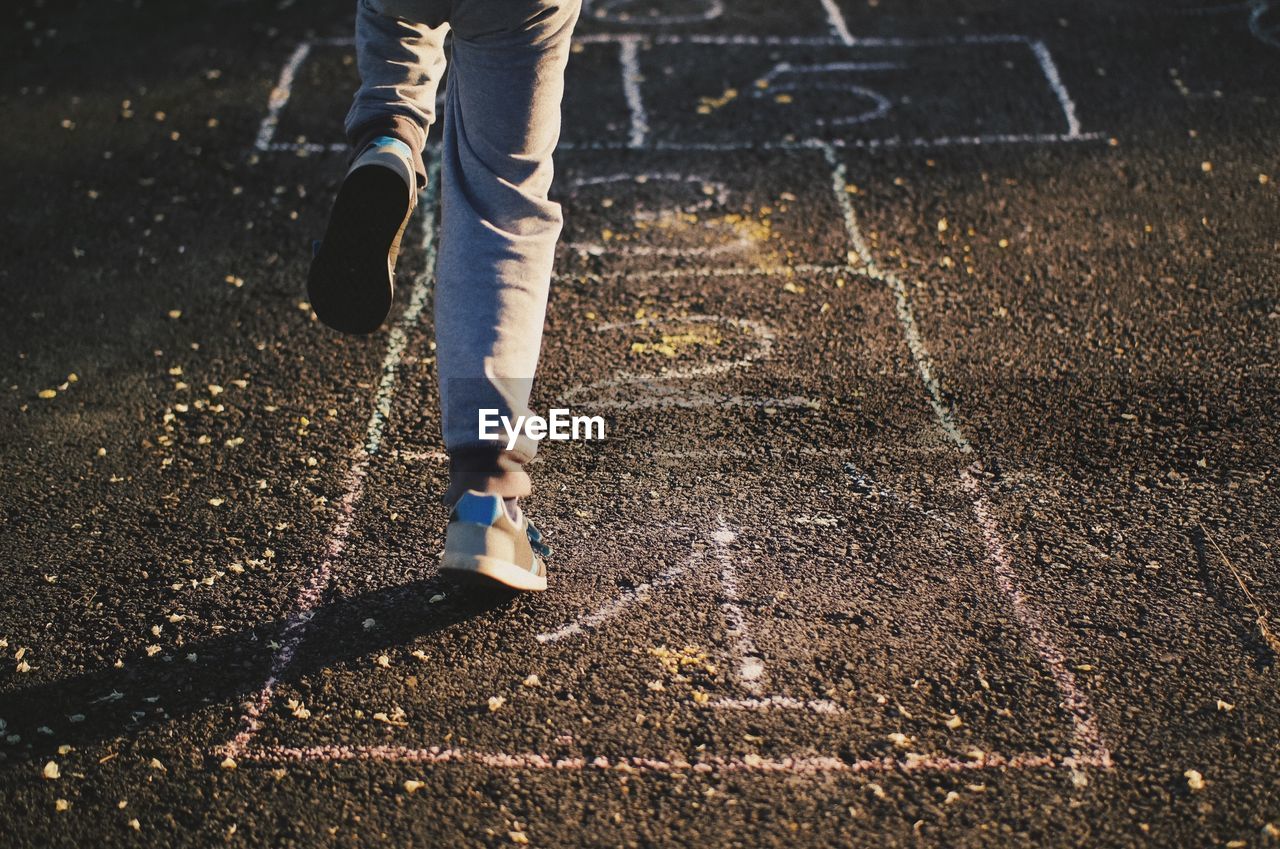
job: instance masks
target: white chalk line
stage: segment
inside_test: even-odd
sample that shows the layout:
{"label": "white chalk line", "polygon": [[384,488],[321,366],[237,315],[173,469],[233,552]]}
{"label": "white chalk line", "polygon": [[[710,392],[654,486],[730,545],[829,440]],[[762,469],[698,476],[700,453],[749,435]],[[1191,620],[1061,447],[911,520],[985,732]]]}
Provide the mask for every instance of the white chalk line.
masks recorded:
{"label": "white chalk line", "polygon": [[555,643],[567,638],[579,636],[596,629],[620,615],[633,604],[646,602],[652,590],[669,584],[702,561],[705,553],[701,550],[694,549],[686,558],[669,565],[654,578],[626,590],[592,611],[575,619],[556,629],[540,633],[534,637],[539,644]]}
{"label": "white chalk line", "polygon": [[[989,506],[970,470],[966,468],[960,471],[961,482],[972,498],[972,508],[982,535],[995,582],[1010,604],[1020,626],[1030,639],[1041,661],[1050,672],[1059,691],[1064,709],[1071,715],[1073,724],[1073,752],[1064,762],[1069,766],[1088,763],[1109,768],[1113,761],[1086,694],[1082,691],[1042,617],[1029,607],[997,525],[990,515]],[[830,147],[824,152],[832,171],[833,190],[844,216],[854,260],[860,261],[867,273],[886,282],[894,295],[898,319],[911,355],[940,426],[962,454],[974,455],[973,446],[962,432],[949,405],[945,400],[930,357],[914,318],[905,284],[894,274],[879,269],[858,227],[846,186],[844,165]]]}
{"label": "white chalk line", "polygon": [[[910,147],[924,148],[997,144],[1043,144],[1092,141],[1106,137],[1101,133],[1082,133],[1074,104],[1060,78],[1056,65],[1043,41],[1020,35],[980,35],[913,38],[854,38],[846,32],[838,37],[779,37],[740,35],[665,35],[645,36],[632,33],[587,35],[573,39],[578,44],[618,44],[624,96],[630,113],[628,139],[620,143],[560,144],[558,150],[609,150],[613,149],[692,150],[804,149],[830,145],[868,149]],[[664,45],[890,47],[953,46],[1004,44],[1024,44],[1031,50],[1064,114],[1068,133],[987,134],[983,135],[842,140],[814,138],[800,141],[693,144],[648,143],[650,130],[643,100],[638,50],[642,43]],[[301,41],[286,62],[268,101],[268,113],[262,120],[254,146],[259,152],[294,152],[319,153],[347,151],[347,143],[274,142],[281,112],[289,101],[298,70],[311,53],[312,46],[350,47],[355,42],[348,38],[321,38]],[[1258,23],[1268,4],[1258,0],[1258,5],[1250,19],[1250,28],[1259,39],[1273,43]]]}
{"label": "white chalk line", "polygon": [[942,392],[941,386],[934,373],[934,367],[916,325],[905,285],[896,274],[880,270],[873,260],[870,250],[860,232],[847,188],[846,169],[832,147],[824,147],[824,155],[832,171],[832,186],[834,195],[843,215],[847,234],[852,248],[849,259],[860,267],[863,273],[888,285],[895,296],[895,309],[914,362],[927,391],[931,406],[944,430],[963,453],[972,453],[972,447],[960,429]]}
{"label": "white chalk line", "polygon": [[842,94],[852,94],[872,101],[872,107],[854,115],[816,121],[819,125],[842,126],[864,123],[884,117],[893,107],[888,97],[873,89],[851,83],[825,82],[809,80],[778,84],[773,82],[784,75],[819,75],[852,71],[891,70],[903,67],[900,63],[880,62],[834,62],[806,65],[795,65],[789,62],[779,62],[758,81],[765,87],[756,86],[751,94],[755,99],[771,98],[780,93],[799,92],[803,93],[822,92],[838,92]]}
{"label": "white chalk line", "polygon": [[[748,140],[739,142],[653,142],[644,149],[650,152],[705,152],[768,151],[813,151],[827,148],[865,150],[912,148],[928,149],[933,148],[998,145],[1078,143],[1107,140],[1109,135],[1098,130],[1075,134],[1061,133],[1014,133],[905,138],[900,136],[877,138],[847,139],[817,137],[786,141]],[[593,151],[632,150],[626,143],[605,141],[586,143],[561,143],[557,151]]]}
{"label": "white chalk line", "polygon": [[[706,46],[829,47],[932,47],[1005,44],[1028,44],[1032,39],[1025,35],[1008,33],[974,34],[955,36],[887,37],[856,37],[846,40],[838,35],[818,36],[776,36],[749,34],[685,34],[624,32],[620,33],[588,33],[574,36],[573,43],[585,45],[607,45],[631,42],[664,46],[689,44]],[[307,39],[304,43],[314,46],[354,47],[354,39],[347,37]]]}
{"label": "white chalk line", "polygon": [[[619,372],[612,378],[571,386],[562,396],[563,400],[568,401],[585,393],[634,385],[717,376],[736,369],[752,366],[758,361],[768,360],[777,337],[769,326],[757,321],[713,315],[675,317],[668,319],[648,318],[601,324],[593,328],[594,333],[603,333],[634,327],[650,327],[660,322],[672,324],[697,323],[720,323],[746,330],[756,342],[755,349],[739,358],[682,369],[671,369],[656,373],[639,374],[631,372]],[[789,400],[795,404],[811,400],[794,397]],[[709,397],[705,396],[687,396],[694,398]],[[646,403],[642,400],[630,403]],[[594,404],[609,402],[593,401]],[[727,401],[730,396],[723,396]]]}
{"label": "white chalk line", "polygon": [[1076,112],[1076,107],[1062,81],[1057,67],[1045,43],[1040,40],[1030,40],[1028,44],[1061,108],[1067,124],[1067,136],[1071,138],[1080,137],[1081,127]]}
{"label": "white chalk line", "polygon": [[896,70],[908,67],[898,62],[876,61],[845,61],[798,65],[786,61],[778,63],[760,79],[769,84],[769,88],[775,90],[791,91],[803,88],[802,84],[798,83],[781,86],[773,85],[774,81],[783,74],[816,75],[847,71],[865,71]]}
{"label": "white chalk line", "polygon": [[709,246],[670,247],[620,244],[606,245],[602,243],[584,242],[564,242],[564,248],[592,256],[689,256],[712,257],[730,253],[747,253],[754,245],[744,237],[739,237],[736,241]]}
{"label": "white chalk line", "polygon": [[631,183],[639,185],[646,185],[652,182],[667,182],[696,184],[705,192],[707,188],[712,190],[711,195],[700,198],[698,202],[685,208],[710,209],[714,202],[723,206],[728,203],[728,187],[724,182],[707,177],[701,174],[662,171],[650,172],[620,172],[596,176],[575,178],[569,182],[570,195],[575,196],[578,189],[621,183]]}
{"label": "white chalk line", "polygon": [[242,752],[240,760],[275,765],[368,761],[406,763],[421,765],[472,765],[500,769],[587,771],[614,771],[622,773],[769,774],[802,775],[859,774],[909,774],[927,772],[962,773],[988,770],[1110,767],[1096,759],[1084,758],[1071,760],[1052,754],[1017,754],[1008,756],[989,752],[968,760],[938,755],[914,755],[850,760],[801,754],[770,759],[752,755],[724,757],[704,755],[692,762],[677,756],[654,758],[640,756],[596,757],[592,759],[559,756],[535,752],[489,752],[456,748],[432,747],[417,748],[388,745],[325,745],[304,747],[270,746]]}
{"label": "white chalk line", "polygon": [[855,43],[855,39],[849,30],[846,21],[835,0],[820,0],[828,21],[832,34],[837,37],[842,45],[851,46]]}
{"label": "white chalk line", "polygon": [[736,642],[734,647],[737,660],[737,680],[742,687],[753,694],[759,694],[764,679],[765,667],[763,656],[756,646],[739,603],[740,597],[735,557],[728,553],[727,548],[737,537],[737,533],[728,528],[722,515],[717,522],[717,529],[712,535],[716,555],[721,567],[720,573],[722,600],[721,607],[726,623],[728,634]]}
{"label": "white chalk line", "polygon": [[603,282],[624,279],[628,281],[662,279],[692,279],[767,276],[791,278],[798,274],[836,273],[863,276],[859,269],[849,265],[831,264],[798,264],[783,266],[749,266],[726,267],[706,266],[684,269],[619,270],[615,272],[563,273],[555,275],[556,280],[582,280]]}
{"label": "white chalk line", "polygon": [[[672,26],[702,23],[719,18],[724,12],[723,0],[701,0],[705,9],[700,13],[677,15],[670,14],[635,16],[613,10],[629,0],[606,0],[602,4],[603,9],[590,14],[591,19],[626,26]],[[585,16],[591,4],[590,1],[584,5],[583,12]]]}
{"label": "white chalk line", "polygon": [[641,87],[642,73],[639,65],[638,44],[634,39],[620,42],[619,61],[624,97],[629,113],[629,125],[628,146],[632,148],[644,148],[649,131],[648,121],[643,102]]}
{"label": "white chalk line", "polygon": [[269,94],[268,111],[261,122],[254,146],[259,151],[271,150],[271,143],[278,125],[280,113],[291,97],[292,89],[298,70],[311,52],[311,42],[303,41],[295,49],[283,67],[276,85]]}
{"label": "white chalk line", "polygon": [[[392,330],[381,368],[382,376],[366,428],[366,437],[343,481],[343,492],[334,524],[328,535],[321,563],[308,577],[297,597],[279,639],[280,646],[273,657],[267,678],[243,711],[240,731],[223,748],[223,752],[233,757],[244,753],[250,740],[259,729],[261,717],[268,708],[280,677],[289,666],[306,635],[306,629],[329,584],[335,566],[344,553],[354,520],[356,507],[363,495],[365,480],[370,462],[380,449],[407,337],[406,330],[418,322],[430,292],[435,260],[434,189],[429,188],[426,201],[422,205],[424,269],[415,279],[409,303]],[[430,166],[429,187],[438,185],[439,157]]]}
{"label": "white chalk line", "polygon": [[767,711],[778,710],[805,711],[823,715],[836,715],[846,713],[845,709],[834,702],[826,699],[815,699],[803,700],[777,695],[758,698],[721,698],[709,703],[709,706],[718,709],[748,711]]}
{"label": "white chalk line", "polygon": [[[898,136],[877,138],[844,139],[815,137],[789,141],[697,142],[656,142],[645,145],[642,149],[648,152],[695,152],[780,151],[784,152],[820,150],[826,148],[868,150],[911,148],[935,148],[1004,145],[1024,145],[1078,143],[1106,141],[1110,135],[1100,130],[1076,133],[1015,133],[906,138]],[[557,152],[636,150],[629,142],[605,142],[586,143],[563,142],[557,146]],[[280,142],[269,145],[269,151],[284,152],[303,150],[311,152],[341,152],[349,149],[346,143],[321,144]]]}
{"label": "white chalk line", "polygon": [[1263,29],[1262,18],[1272,7],[1270,0],[1253,0],[1250,4],[1250,12],[1248,23],[1250,33],[1259,41],[1272,47],[1280,48],[1280,27],[1274,25],[1269,29]]}
{"label": "white chalk line", "polygon": [[574,41],[583,45],[608,44],[633,41],[647,45],[668,46],[696,45],[701,46],[820,47],[933,47],[1014,44],[1025,44],[1031,40],[1028,36],[1016,34],[975,34],[959,36],[891,37],[868,37],[850,36],[848,40],[839,35],[817,36],[776,36],[749,34],[708,34],[686,33],[679,34],[593,33],[574,37]]}
{"label": "white chalk line", "polygon": [[[710,392],[698,392],[675,395],[656,395],[639,399],[593,399],[591,403],[592,409],[625,410],[688,409],[714,408],[718,409],[741,408],[793,408],[813,410],[821,409],[824,404],[822,399],[799,395],[783,396],[761,396],[723,395]],[[646,378],[642,382],[656,381],[660,378]]]}

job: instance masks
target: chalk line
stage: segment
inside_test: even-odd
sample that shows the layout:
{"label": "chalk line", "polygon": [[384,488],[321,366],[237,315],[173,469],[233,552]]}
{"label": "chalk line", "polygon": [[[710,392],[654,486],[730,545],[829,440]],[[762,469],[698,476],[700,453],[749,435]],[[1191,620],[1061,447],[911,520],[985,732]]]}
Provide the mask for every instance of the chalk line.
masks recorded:
{"label": "chalk line", "polygon": [[[1106,140],[1110,137],[1105,132],[1090,131],[1076,134],[1060,133],[1013,133],[906,138],[898,136],[875,138],[849,139],[815,137],[790,141],[749,140],[740,142],[658,142],[645,145],[642,149],[654,152],[731,152],[757,150],[766,151],[804,151],[819,150],[828,146],[838,149],[861,149],[936,148],[964,146],[1077,143]],[[267,152],[290,152],[305,151],[313,153],[342,152],[350,148],[345,142],[325,144],[306,142],[273,142],[267,147]],[[636,149],[628,142],[606,142],[585,143],[563,142],[557,146],[557,151],[603,151]]]}
{"label": "chalk line", "polygon": [[601,9],[592,13],[592,19],[621,25],[650,26],[670,26],[700,23],[716,19],[724,13],[723,0],[700,0],[704,6],[702,13],[684,14],[670,14],[635,16],[613,10],[618,6],[626,3],[630,0],[605,0]]}
{"label": "chalk line", "polygon": [[758,698],[721,698],[710,703],[711,707],[729,710],[767,711],[776,710],[787,710],[806,711],[823,715],[845,714],[846,710],[831,700],[823,699],[803,700],[777,695]]}
{"label": "chalk line", "polygon": [[1031,40],[1027,42],[1063,112],[1067,125],[1067,137],[1077,138],[1082,131],[1076,112],[1076,108],[1060,77],[1058,69],[1045,43],[1041,40]]}
{"label": "chalk line", "polygon": [[830,29],[843,45],[852,46],[855,40],[848,28],[847,23],[835,0],[820,0],[827,18]]}
{"label": "chalk line", "polygon": [[[923,37],[854,37],[849,33],[833,0],[822,0],[836,35],[819,37],[789,37],[746,35],[601,33],[575,37],[575,44],[618,44],[624,98],[629,112],[629,127],[626,141],[615,143],[560,144],[559,150],[608,150],[612,149],[695,150],[795,149],[828,145],[871,149],[906,147],[942,147],[954,145],[1037,144],[1089,141],[1106,137],[1101,133],[1082,133],[1074,104],[1062,82],[1059,71],[1044,42],[1023,35],[1001,34]],[[1066,119],[1067,132],[868,139],[811,139],[773,143],[747,142],[701,145],[650,143],[649,117],[644,105],[639,50],[642,45],[661,45],[793,47],[937,47],[1004,44],[1024,44],[1032,51]],[[275,142],[281,112],[289,101],[298,72],[315,47],[351,47],[351,38],[314,38],[300,42],[286,62],[271,95],[253,147],[260,152],[328,153],[347,150],[346,142],[319,143],[307,141]],[[1268,44],[1279,45],[1274,33],[1262,27],[1262,17],[1271,7],[1263,0],[1255,0],[1250,17],[1250,31]],[[889,63],[844,63],[870,65]],[[877,100],[877,110],[884,105]]]}
{"label": "chalk line", "polygon": [[615,618],[633,604],[646,601],[650,592],[655,588],[668,585],[702,560],[705,553],[701,550],[692,550],[688,557],[669,565],[653,579],[630,588],[588,613],[554,630],[537,634],[535,640],[542,644],[554,643],[564,639],[581,635]]}
{"label": "chalk line", "polygon": [[326,745],[303,747],[269,746],[243,752],[239,759],[276,765],[366,761],[407,763],[423,765],[476,765],[488,768],[542,770],[717,774],[728,773],[805,775],[942,772],[958,773],[1013,769],[1076,768],[1090,766],[1110,766],[1093,759],[1079,759],[1073,762],[1053,754],[1018,754],[1006,756],[991,751],[967,760],[941,755],[908,754],[901,758],[846,759],[802,754],[772,758],[750,755],[730,757],[704,755],[692,761],[673,755],[663,758],[628,756],[584,758],[558,756],[535,752],[508,753],[437,747],[416,748],[386,745]]}
{"label": "chalk line", "polygon": [[[730,152],[755,150],[766,151],[800,151],[821,150],[829,147],[837,149],[858,149],[939,148],[957,146],[1076,143],[1105,140],[1109,135],[1098,131],[1074,133],[1012,133],[904,138],[900,136],[859,139],[822,138],[818,137],[787,141],[749,140],[738,142],[658,142],[647,145],[644,150],[658,152]],[[606,141],[586,143],[563,143],[556,149],[566,151],[593,151],[628,150],[632,149],[627,143]]]}
{"label": "chalk line", "polygon": [[588,280],[602,282],[624,278],[628,280],[673,279],[689,278],[693,279],[761,276],[776,276],[789,278],[799,274],[839,273],[862,276],[859,270],[849,265],[834,265],[799,264],[786,266],[740,266],[732,267],[702,266],[686,269],[653,269],[645,271],[622,269],[615,272],[563,273],[555,275],[555,280]]}
{"label": "chalk line", "polygon": [[620,43],[619,52],[620,69],[624,95],[629,113],[629,126],[628,146],[632,148],[640,148],[644,146],[649,130],[648,121],[643,102],[641,88],[642,75],[639,64],[638,42],[632,38]]}
{"label": "chalk line", "polygon": [[350,146],[344,142],[327,143],[327,144],[308,142],[271,142],[267,147],[258,149],[273,152],[295,152],[304,151],[308,153],[321,153],[347,151]]}
{"label": "chalk line", "polygon": [[691,207],[701,209],[708,209],[715,203],[725,205],[728,201],[728,187],[724,182],[712,179],[703,175],[677,172],[654,171],[652,172],[621,172],[573,179],[569,184],[570,195],[576,194],[573,190],[617,183],[632,183],[643,185],[653,182],[667,182],[697,184],[704,192],[708,187],[713,190],[712,195],[701,198]]}
{"label": "chalk line", "polygon": [[732,253],[743,253],[752,249],[753,243],[745,237],[740,236],[737,240],[712,246],[669,247],[645,245],[615,244],[607,246],[602,243],[586,242],[565,242],[564,247],[593,256],[617,255],[636,256],[694,256],[709,257]]}
{"label": "chalk line", "polygon": [[[991,515],[988,503],[970,469],[966,468],[959,472],[962,485],[971,495],[974,515],[982,534],[989,564],[997,587],[1006,597],[1020,626],[1030,639],[1040,659],[1054,678],[1065,710],[1071,715],[1073,724],[1073,754],[1063,762],[1069,766],[1087,764],[1110,767],[1112,763],[1110,752],[1098,726],[1096,716],[1042,617],[1029,606],[998,527]],[[823,151],[832,171],[832,188],[844,217],[853,260],[860,262],[868,275],[883,280],[894,294],[898,320],[913,361],[939,424],[962,454],[973,455],[975,450],[961,430],[951,408],[945,400],[930,357],[914,318],[905,284],[895,274],[879,269],[859,229],[846,187],[845,166],[829,146]]]}
{"label": "chalk line", "polygon": [[1087,697],[1077,684],[1075,676],[1067,667],[1065,657],[1054,641],[1041,617],[1027,606],[1025,593],[1022,589],[996,522],[992,517],[986,497],[981,493],[978,482],[968,468],[959,474],[964,487],[974,497],[973,510],[983,537],[997,585],[1009,601],[1021,628],[1027,634],[1055,681],[1063,700],[1063,705],[1072,717],[1075,743],[1086,751],[1074,750],[1073,756],[1067,761],[1069,765],[1078,760],[1092,758],[1104,766],[1111,766],[1110,755]]}
{"label": "chalk line", "polygon": [[737,538],[737,534],[726,526],[723,516],[718,519],[718,528],[712,535],[717,559],[721,566],[721,586],[722,598],[721,609],[726,621],[728,634],[735,639],[735,651],[738,660],[737,679],[746,690],[757,695],[760,691],[765,670],[763,657],[754,642],[739,603],[740,598],[735,559],[726,552],[727,546]]}
{"label": "chalk line", "polygon": [[259,730],[261,717],[268,708],[280,677],[291,663],[306,634],[306,629],[329,584],[335,566],[344,553],[355,517],[356,507],[364,494],[364,483],[370,462],[380,449],[407,337],[406,333],[420,318],[430,292],[435,260],[435,191],[431,187],[438,186],[439,158],[435,157],[429,170],[428,194],[420,205],[423,231],[422,244],[425,255],[424,269],[415,279],[409,303],[392,329],[381,367],[381,378],[366,430],[366,441],[356,452],[354,461],[342,482],[343,494],[338,506],[337,517],[327,537],[322,562],[308,577],[297,597],[279,639],[280,646],[273,657],[267,678],[246,707],[241,719],[241,729],[221,750],[233,758],[242,755],[253,735]]}
{"label": "chalk line", "polygon": [[[662,381],[684,380],[719,375],[735,369],[750,366],[756,362],[770,358],[776,337],[771,328],[759,322],[716,315],[676,317],[665,321],[672,323],[721,323],[747,330],[756,341],[756,349],[739,358],[683,369],[670,369],[658,373],[638,374],[631,372],[618,372],[615,377],[586,384],[576,384],[563,393],[562,399],[567,401],[587,392]],[[649,327],[660,321],[657,317],[602,324],[593,328],[594,333],[603,333],[633,327]],[[804,403],[813,400],[794,397],[787,399],[789,404]],[[644,403],[643,399],[634,403]]]}
{"label": "chalk line", "polygon": [[701,45],[707,46],[810,47],[937,47],[1028,43],[1029,37],[1017,34],[977,34],[958,36],[886,37],[857,37],[850,35],[848,40],[837,34],[822,36],[776,36],[752,34],[712,33],[663,33],[643,34],[631,33],[586,33],[574,36],[574,43],[584,45],[618,44],[630,41],[663,46]]}
{"label": "chalk line", "polygon": [[261,121],[254,147],[260,151],[268,151],[278,125],[280,113],[290,99],[297,72],[310,53],[312,43],[304,41],[297,46],[284,66],[275,87],[271,91],[268,102],[268,112]]}
{"label": "chalk line", "polygon": [[[782,396],[753,396],[717,394],[713,392],[696,392],[676,395],[652,395],[638,399],[611,399],[597,398],[590,401],[592,409],[629,410],[660,409],[698,409],[712,407],[719,409],[738,408],[796,408],[814,410],[821,409],[825,402],[821,399],[800,395]],[[664,378],[650,377],[639,382],[658,382]]]}
{"label": "chalk line", "polygon": [[906,67],[898,62],[856,62],[846,61],[814,64],[795,65],[789,62],[778,62],[770,71],[760,78],[763,82],[768,83],[771,90],[780,91],[792,91],[806,87],[799,83],[780,86],[773,86],[773,81],[783,74],[822,74],[845,71],[894,70]]}
{"label": "chalk line", "polygon": [[1280,27],[1274,24],[1269,29],[1263,27],[1262,19],[1265,14],[1271,10],[1272,6],[1270,0],[1253,0],[1250,4],[1250,11],[1248,26],[1251,34],[1258,40],[1272,47],[1280,48]]}
{"label": "chalk line", "polygon": [[963,453],[972,453],[972,446],[962,432],[944,396],[933,365],[916,324],[905,284],[893,273],[880,270],[876,264],[858,226],[848,191],[845,166],[832,147],[823,147],[824,156],[832,169],[832,189],[844,218],[846,232],[852,247],[849,258],[850,262],[861,267],[864,273],[887,284],[895,297],[895,309],[915,365],[927,391],[930,403],[943,429]]}

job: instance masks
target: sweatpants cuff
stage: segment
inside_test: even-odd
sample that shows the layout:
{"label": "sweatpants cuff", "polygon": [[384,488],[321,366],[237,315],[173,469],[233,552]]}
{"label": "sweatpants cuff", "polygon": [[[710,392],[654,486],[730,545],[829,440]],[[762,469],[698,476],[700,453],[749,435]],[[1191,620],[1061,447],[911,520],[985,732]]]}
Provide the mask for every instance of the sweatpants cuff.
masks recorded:
{"label": "sweatpants cuff", "polygon": [[452,505],[468,490],[500,495],[505,498],[524,497],[532,493],[531,481],[523,466],[530,458],[497,446],[484,445],[458,449],[450,452],[450,484],[442,499],[446,505]]}
{"label": "sweatpants cuff", "polygon": [[352,146],[352,162],[370,142],[381,136],[388,136],[404,142],[414,153],[414,169],[419,192],[425,188],[427,182],[425,165],[422,155],[426,140],[426,131],[414,120],[401,114],[390,114],[368,121],[353,129],[349,135]]}

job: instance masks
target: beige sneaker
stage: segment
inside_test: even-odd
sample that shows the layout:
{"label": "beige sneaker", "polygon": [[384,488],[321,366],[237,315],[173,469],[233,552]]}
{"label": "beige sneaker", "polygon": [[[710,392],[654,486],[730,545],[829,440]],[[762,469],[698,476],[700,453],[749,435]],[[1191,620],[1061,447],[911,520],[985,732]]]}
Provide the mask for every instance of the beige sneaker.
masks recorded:
{"label": "beige sneaker", "polygon": [[542,535],[518,507],[515,520],[509,515],[502,496],[467,490],[454,506],[449,522],[441,568],[446,575],[471,582],[498,586],[520,591],[544,591],[547,587],[545,557],[551,556],[551,550],[542,540]]}

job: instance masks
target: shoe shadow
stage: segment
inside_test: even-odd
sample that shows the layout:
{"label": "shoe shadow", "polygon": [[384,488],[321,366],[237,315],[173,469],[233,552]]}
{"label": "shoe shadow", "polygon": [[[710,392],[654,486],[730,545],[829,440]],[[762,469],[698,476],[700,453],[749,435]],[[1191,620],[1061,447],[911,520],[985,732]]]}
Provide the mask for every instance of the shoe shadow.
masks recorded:
{"label": "shoe shadow", "polygon": [[[112,665],[0,694],[0,770],[52,756],[62,744],[80,747],[112,740],[127,741],[203,711],[224,711],[227,721],[208,721],[194,736],[215,736],[199,745],[217,744],[237,733],[242,703],[254,697],[268,677],[287,619],[281,617],[241,631],[169,646],[152,656],[143,651],[123,657],[123,666]],[[517,595],[471,588],[437,577],[330,601],[317,608],[304,626],[306,630],[289,667],[277,671],[281,683],[287,684],[326,668],[395,649],[477,618],[502,613],[522,602]],[[16,675],[0,685],[12,688]]]}

